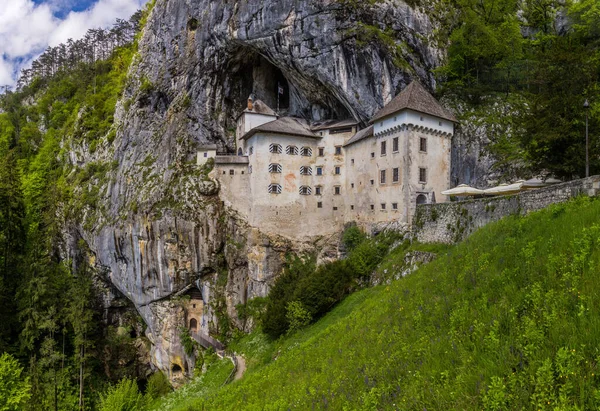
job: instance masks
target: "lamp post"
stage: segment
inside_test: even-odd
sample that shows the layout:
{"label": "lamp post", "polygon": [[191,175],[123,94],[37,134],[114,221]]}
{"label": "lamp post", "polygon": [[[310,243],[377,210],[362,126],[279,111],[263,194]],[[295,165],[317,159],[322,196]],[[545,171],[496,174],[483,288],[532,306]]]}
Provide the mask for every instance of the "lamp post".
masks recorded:
{"label": "lamp post", "polygon": [[585,110],[586,118],[586,133],[585,131],[586,139],[586,174],[585,172],[586,178],[589,177],[589,150],[588,129],[588,117],[589,103],[587,99],[586,99],[583,106]]}

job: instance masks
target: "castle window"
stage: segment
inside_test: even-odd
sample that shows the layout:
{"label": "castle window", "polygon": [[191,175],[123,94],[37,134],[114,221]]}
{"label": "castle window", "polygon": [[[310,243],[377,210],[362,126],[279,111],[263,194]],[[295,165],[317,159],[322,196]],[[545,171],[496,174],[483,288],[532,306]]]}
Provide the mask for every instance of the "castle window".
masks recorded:
{"label": "castle window", "polygon": [[392,203],[392,209],[394,210],[398,210],[398,203]]}
{"label": "castle window", "polygon": [[374,210],[374,206],[372,203],[370,206],[371,210]]}
{"label": "castle window", "polygon": [[254,149],[253,151],[253,147],[250,147],[249,150],[249,155],[253,155]]}
{"label": "castle window", "polygon": [[422,152],[427,152],[427,139],[422,137],[420,139],[419,150]]}
{"label": "castle window", "polygon": [[342,153],[342,146],[336,146],[335,149],[335,155],[341,155]]}
{"label": "castle window", "polygon": [[232,169],[229,170],[229,175],[234,175],[235,173],[236,172]]}
{"label": "castle window", "polygon": [[312,194],[312,190],[311,187],[307,186],[301,186],[299,189],[299,194],[302,195],[310,195]]}
{"label": "castle window", "polygon": [[341,170],[340,166],[336,166],[335,169],[335,174],[337,175],[341,174]]}
{"label": "castle window", "polygon": [[341,193],[341,186],[335,186],[334,189],[334,194],[336,195],[340,195]]}
{"label": "castle window", "polygon": [[386,154],[387,149],[386,146],[386,141],[382,141],[381,144],[381,156],[385,156]]}
{"label": "castle window", "polygon": [[354,159],[351,159],[351,164],[354,165]]}
{"label": "castle window", "polygon": [[298,155],[299,150],[298,149],[297,147],[292,145],[288,145],[286,148],[286,154],[291,155]]}
{"label": "castle window", "polygon": [[351,183],[351,188],[354,188],[354,183]]}
{"label": "castle window", "polygon": [[301,150],[301,155],[304,156],[311,157],[312,155],[312,148],[308,147],[303,147]]}
{"label": "castle window", "polygon": [[393,119],[394,123],[395,122],[397,121],[397,117],[395,116]]}
{"label": "castle window", "polygon": [[277,184],[270,184],[268,190],[269,193],[272,194],[281,194],[282,190],[282,189],[281,185]]}
{"label": "castle window", "polygon": [[380,184],[386,184],[386,170],[380,170]]}
{"label": "castle window", "polygon": [[371,186],[372,185],[374,185],[374,181],[372,178],[370,181]]}
{"label": "castle window", "polygon": [[354,205],[349,206],[351,207],[351,210],[354,210]]}
{"label": "castle window", "polygon": [[206,152],[203,153],[204,158],[207,158],[208,157],[208,153]]}
{"label": "castle window", "polygon": [[224,176],[226,173],[226,172],[224,169],[222,173]]}
{"label": "castle window", "polygon": [[375,152],[371,152],[371,158],[374,158],[375,156]]}
{"label": "castle window", "polygon": [[416,199],[416,204],[418,205],[422,204],[426,204],[427,203],[427,199],[425,195],[423,194],[419,194]]}
{"label": "castle window", "polygon": [[317,208],[322,208],[322,202],[317,202]]}
{"label": "castle window", "polygon": [[280,154],[282,153],[282,149],[281,145],[277,144],[270,144],[269,148],[269,152],[273,153]]}
{"label": "castle window", "polygon": [[301,166],[300,169],[300,174],[303,175],[312,175],[312,167],[308,166]]}
{"label": "castle window", "polygon": [[385,203],[381,203],[381,210],[384,210],[382,211],[386,210],[386,205]]}
{"label": "castle window", "polygon": [[443,125],[442,121],[439,121],[439,126],[442,126]]}
{"label": "castle window", "polygon": [[420,118],[420,121],[424,121],[424,117],[422,115]]}
{"label": "castle window", "polygon": [[427,169],[425,168],[419,168],[419,182],[425,184],[427,181]]}
{"label": "castle window", "polygon": [[393,182],[395,183],[399,182],[399,168],[393,168]]}
{"label": "castle window", "polygon": [[399,139],[400,138],[396,137],[394,138],[393,139],[393,152],[398,152],[399,150]]}
{"label": "castle window", "polygon": [[318,150],[318,155],[319,157],[323,157],[324,155],[324,147],[319,147]]}
{"label": "castle window", "polygon": [[333,211],[337,211],[338,209],[338,207],[333,207]]}
{"label": "castle window", "polygon": [[274,163],[272,163],[270,164],[268,169],[270,173],[282,173],[282,167],[280,164]]}
{"label": "castle window", "polygon": [[238,156],[242,156],[243,155],[243,151],[241,147],[239,148],[238,149]]}
{"label": "castle window", "polygon": [[323,168],[322,166],[318,166],[317,168],[316,166],[316,175],[320,176],[323,175]]}
{"label": "castle window", "polygon": [[315,195],[321,195],[322,191],[322,187],[320,186],[315,186]]}

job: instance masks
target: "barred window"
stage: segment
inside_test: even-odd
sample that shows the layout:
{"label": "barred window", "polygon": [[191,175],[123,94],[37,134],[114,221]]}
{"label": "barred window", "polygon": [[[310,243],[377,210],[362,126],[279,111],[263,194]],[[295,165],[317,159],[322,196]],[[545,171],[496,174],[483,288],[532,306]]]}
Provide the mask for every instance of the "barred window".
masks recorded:
{"label": "barred window", "polygon": [[385,203],[381,203],[381,210],[386,210],[386,204]]}
{"label": "barred window", "polygon": [[427,139],[422,137],[420,139],[420,146],[419,150],[422,152],[427,152]]}
{"label": "barred window", "polygon": [[281,173],[282,171],[282,166],[279,164],[275,163],[271,163],[270,165],[269,163],[269,172],[272,173]]}
{"label": "barred window", "polygon": [[282,189],[281,185],[277,184],[270,184],[268,188],[268,192],[272,194],[281,194],[282,190]]}
{"label": "barred window", "polygon": [[392,143],[393,141],[393,152],[398,152],[399,150],[399,139],[398,137],[394,137]]}
{"label": "barred window", "polygon": [[399,168],[393,168],[393,181],[394,183],[399,182]]}
{"label": "barred window", "polygon": [[311,157],[312,155],[312,148],[308,147],[303,147],[301,150],[301,155],[304,156]]}
{"label": "barred window", "polygon": [[298,155],[299,150],[298,149],[297,147],[292,145],[288,145],[286,148],[286,154],[291,155]]}
{"label": "barred window", "polygon": [[323,157],[324,155],[324,147],[319,147],[318,150],[318,156]]}
{"label": "barred window", "polygon": [[320,186],[315,186],[315,195],[321,195],[322,193],[322,187]]}
{"label": "barred window", "polygon": [[336,166],[335,169],[335,174],[337,175],[341,174],[341,168],[340,166]]}
{"label": "barred window", "polygon": [[341,186],[336,186],[335,185],[334,190],[335,195],[340,195],[341,193]]}
{"label": "barred window", "polygon": [[322,208],[322,202],[317,202],[317,208]]}
{"label": "barred window", "polygon": [[419,168],[419,182],[422,183],[426,183],[427,181],[427,169],[425,168]]}
{"label": "barred window", "polygon": [[398,210],[398,203],[392,203],[392,209],[394,210]]}
{"label": "barred window", "polygon": [[316,175],[320,176],[323,175],[323,167],[319,166],[317,167],[316,168]]}
{"label": "barred window", "polygon": [[307,186],[301,186],[299,189],[299,194],[302,195],[310,195],[312,194],[312,190],[311,187]]}
{"label": "barred window", "polygon": [[341,155],[342,153],[342,146],[336,146],[335,149],[335,155]]}
{"label": "barred window", "polygon": [[387,155],[386,154],[387,148],[386,148],[387,146],[386,141],[382,141],[381,144],[381,156]]}
{"label": "barred window", "polygon": [[300,169],[300,174],[303,175],[312,175],[312,167],[308,166],[301,166]]}
{"label": "barred window", "polygon": [[269,149],[270,152],[272,153],[281,154],[282,152],[282,146],[278,144],[270,144]]}
{"label": "barred window", "polygon": [[386,170],[380,170],[380,184],[386,184]]}

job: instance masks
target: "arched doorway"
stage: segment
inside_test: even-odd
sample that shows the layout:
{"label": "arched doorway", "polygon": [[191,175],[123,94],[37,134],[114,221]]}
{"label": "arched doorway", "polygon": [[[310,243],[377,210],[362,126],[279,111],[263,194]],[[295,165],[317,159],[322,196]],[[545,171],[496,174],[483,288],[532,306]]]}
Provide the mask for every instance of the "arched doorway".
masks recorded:
{"label": "arched doorway", "polygon": [[418,205],[422,204],[426,204],[427,202],[427,197],[423,194],[419,194],[416,199],[416,204]]}
{"label": "arched doorway", "polygon": [[191,331],[195,331],[197,330],[197,326],[198,324],[196,319],[194,318],[193,317],[190,321],[190,329]]}
{"label": "arched doorway", "polygon": [[238,148],[238,156],[243,156],[243,152],[242,148]]}

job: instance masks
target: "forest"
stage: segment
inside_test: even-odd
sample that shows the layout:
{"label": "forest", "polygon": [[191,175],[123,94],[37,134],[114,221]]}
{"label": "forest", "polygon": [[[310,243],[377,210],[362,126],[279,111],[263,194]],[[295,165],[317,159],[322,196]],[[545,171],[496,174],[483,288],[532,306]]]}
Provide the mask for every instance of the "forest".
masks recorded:
{"label": "forest", "polygon": [[[100,181],[107,180],[116,165],[109,162],[78,166],[68,156],[72,145],[83,145],[92,152],[100,145],[111,146],[117,133],[114,121],[115,108],[129,79],[128,70],[137,53],[140,34],[153,3],[145,10],[107,30],[91,30],[85,37],[47,50],[21,76],[16,90],[7,89],[0,97],[0,357],[0,409],[55,410],[95,409],[108,401],[102,394],[115,385],[141,396],[127,381],[137,380],[150,397],[167,391],[164,376],[141,378],[134,339],[142,333],[138,318],[131,318],[128,328],[104,327],[103,313],[97,292],[98,274],[88,258],[85,242],[79,243],[80,255],[68,255],[61,231],[75,222],[85,224],[90,218],[89,209],[99,213]],[[566,178],[583,177],[585,164],[585,100],[589,100],[590,158],[592,175],[600,172],[600,4],[595,0],[566,1],[545,0],[413,0],[407,3],[426,10],[438,23],[435,35],[437,45],[446,55],[442,65],[435,70],[438,96],[454,108],[462,121],[478,121],[486,126],[489,154],[495,158],[495,169],[507,177],[540,174]],[[340,264],[345,280],[335,284],[336,271],[311,267],[303,286],[315,292],[312,299],[303,300],[304,307],[289,305],[291,297],[302,294],[303,288],[288,287],[284,281],[304,275],[304,271],[289,274],[275,287],[276,293],[266,301],[269,315],[265,322],[267,335],[276,338],[320,318],[347,294],[347,282],[362,276],[352,261]],[[332,279],[333,287],[324,287],[315,280],[315,271]],[[357,7],[374,7],[376,0],[360,5],[346,1]],[[284,315],[288,306],[297,312]],[[381,41],[383,34],[369,41]]]}

